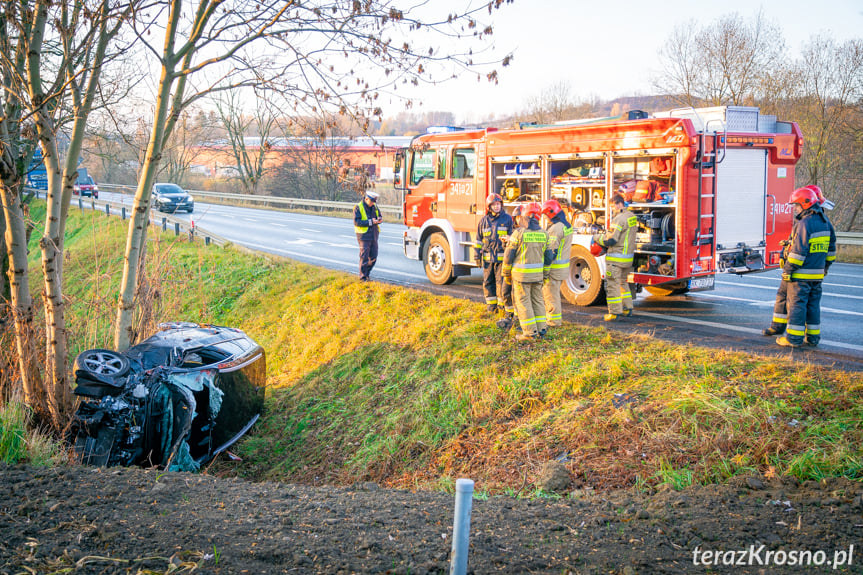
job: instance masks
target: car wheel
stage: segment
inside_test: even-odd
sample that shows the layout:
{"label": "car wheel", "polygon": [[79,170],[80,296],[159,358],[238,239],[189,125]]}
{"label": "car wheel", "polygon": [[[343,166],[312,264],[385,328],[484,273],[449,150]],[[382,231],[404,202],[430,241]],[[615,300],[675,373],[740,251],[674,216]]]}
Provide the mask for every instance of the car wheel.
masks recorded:
{"label": "car wheel", "polygon": [[587,306],[600,302],[604,294],[603,287],[603,282],[598,264],[595,258],[588,249],[580,245],[572,245],[569,270],[570,274],[568,279],[561,284],[561,293],[569,303],[579,306]]}
{"label": "car wheel", "polygon": [[443,233],[433,233],[424,244],[423,255],[423,260],[426,274],[431,282],[438,285],[447,285],[452,283],[456,279],[453,273],[453,267],[449,243]]}
{"label": "car wheel", "polygon": [[124,375],[129,371],[130,365],[129,360],[124,356],[112,350],[98,349],[92,349],[80,353],[76,359],[75,364],[75,371],[96,375],[118,377]]}

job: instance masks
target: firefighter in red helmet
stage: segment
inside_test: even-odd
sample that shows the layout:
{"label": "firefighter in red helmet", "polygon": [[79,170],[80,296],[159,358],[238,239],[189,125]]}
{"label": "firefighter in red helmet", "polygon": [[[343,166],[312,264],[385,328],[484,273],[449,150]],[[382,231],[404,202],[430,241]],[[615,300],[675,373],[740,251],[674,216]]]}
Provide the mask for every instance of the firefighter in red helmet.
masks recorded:
{"label": "firefighter in red helmet", "polygon": [[[781,280],[776,296],[772,321],[770,326],[766,328],[761,332],[766,336],[782,335],[785,331],[786,326],[788,322],[787,301],[787,290],[788,282]],[[782,254],[780,258],[780,267],[784,268],[786,262],[788,257],[789,248],[798,222],[797,218],[793,218],[791,236],[779,243],[783,248]],[[811,190],[815,195],[819,206],[823,209],[833,209],[834,204],[825,198],[819,186],[814,185],[804,187]]]}
{"label": "firefighter in red helmet", "polygon": [[792,193],[789,203],[794,207],[796,224],[787,257],[784,263],[782,278],[787,284],[787,299],[788,317],[785,335],[776,340],[779,345],[790,347],[817,346],[820,340],[820,304],[823,280],[830,266],[836,260],[836,237],[834,229],[819,203],[816,192],[809,188],[801,188]]}
{"label": "firefighter in red helmet", "polygon": [[609,228],[609,234],[595,234],[592,239],[596,244],[607,249],[606,260],[606,288],[608,308],[608,312],[604,317],[604,321],[613,321],[622,315],[628,316],[632,315],[633,307],[632,297],[628,282],[628,275],[633,272],[633,256],[636,245],[636,236],[638,225],[636,216],[627,210],[624,197],[620,194],[616,194],[610,199],[615,214]]}
{"label": "firefighter in red helmet", "polygon": [[553,250],[555,254],[548,279],[543,284],[543,296],[545,304],[547,327],[556,327],[562,325],[561,285],[569,276],[569,265],[573,230],[557,200],[552,199],[545,202],[542,206],[542,213],[548,220],[546,231],[548,235],[548,249]]}
{"label": "firefighter in red helmet", "polygon": [[478,224],[474,246],[474,255],[477,262],[483,269],[483,288],[486,304],[489,311],[495,313],[500,309],[504,310],[511,318],[514,310],[511,293],[511,286],[503,281],[502,272],[505,241],[513,231],[513,218],[503,210],[503,199],[499,194],[493,193],[486,197],[486,214]]}
{"label": "firefighter in red helmet", "polygon": [[548,235],[540,226],[541,206],[534,202],[527,205],[523,210],[520,223],[524,226],[516,229],[508,242],[504,257],[503,275],[511,278],[513,285],[513,298],[522,332],[515,337],[521,341],[535,341],[543,337],[546,331],[546,321],[542,291],[543,281],[548,277],[554,257],[554,251],[547,248]]}

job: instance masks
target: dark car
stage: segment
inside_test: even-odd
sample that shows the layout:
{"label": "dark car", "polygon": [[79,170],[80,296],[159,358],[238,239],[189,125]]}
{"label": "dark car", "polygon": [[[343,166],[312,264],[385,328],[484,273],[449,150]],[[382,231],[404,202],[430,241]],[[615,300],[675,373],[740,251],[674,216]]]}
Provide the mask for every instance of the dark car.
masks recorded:
{"label": "dark car", "polygon": [[185,212],[192,213],[194,209],[194,199],[189,193],[176,184],[170,183],[157,183],[153,185],[152,198],[152,205],[157,211],[166,212],[187,211]]}
{"label": "dark car", "polygon": [[73,186],[73,194],[83,196],[91,196],[97,199],[99,191],[97,185],[91,176],[82,174],[79,173]]}
{"label": "dark car", "polygon": [[83,463],[99,466],[134,465],[156,466],[172,470],[195,471],[232,445],[250,429],[262,413],[265,389],[266,359],[264,350],[240,329],[183,322],[160,324],[156,334],[122,353],[101,349],[83,351],[75,361],[76,394],[81,400],[71,427],[75,451]]}

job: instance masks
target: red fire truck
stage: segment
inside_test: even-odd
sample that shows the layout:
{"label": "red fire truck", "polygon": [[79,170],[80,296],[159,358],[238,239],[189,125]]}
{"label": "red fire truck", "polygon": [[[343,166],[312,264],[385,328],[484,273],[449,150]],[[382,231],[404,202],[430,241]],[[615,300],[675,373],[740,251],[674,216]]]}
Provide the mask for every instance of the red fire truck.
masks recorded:
{"label": "red fire truck", "polygon": [[574,227],[569,279],[560,288],[567,302],[588,306],[603,296],[604,256],[594,256],[590,250],[591,236],[610,222],[609,201],[613,193],[623,192],[639,222],[633,274],[628,279],[658,296],[713,289],[715,273],[745,273],[778,268],[782,240],[789,236],[793,214],[787,202],[794,188],[794,168],[802,153],[803,140],[798,124],[760,113],[759,108],[726,106],[710,108],[684,108],[653,115],[636,110],[621,117],[506,130],[493,129],[467,130],[448,128],[417,136],[398,158],[395,187],[404,191],[403,214],[407,229],[403,239],[405,256],[423,261],[427,276],[434,284],[448,284],[476,267],[471,248],[479,219],[484,215],[486,195],[499,192],[508,211],[521,202],[556,199],[564,206]]}

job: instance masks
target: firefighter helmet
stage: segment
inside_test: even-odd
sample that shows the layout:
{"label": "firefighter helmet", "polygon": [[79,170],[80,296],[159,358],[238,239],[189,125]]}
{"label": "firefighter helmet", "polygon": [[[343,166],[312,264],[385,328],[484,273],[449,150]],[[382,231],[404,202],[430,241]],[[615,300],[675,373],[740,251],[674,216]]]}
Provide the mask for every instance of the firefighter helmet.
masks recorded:
{"label": "firefighter helmet", "polygon": [[810,185],[806,187],[815,192],[818,201],[817,203],[823,208],[827,210],[833,210],[835,206],[834,202],[826,199],[821,190],[819,186],[815,185]]}
{"label": "firefighter helmet", "polygon": [[816,193],[809,187],[804,187],[798,189],[793,192],[788,203],[791,204],[799,204],[804,211],[812,207],[813,205],[818,204],[818,199]]}
{"label": "firefighter helmet", "polygon": [[529,202],[524,210],[524,214],[529,217],[533,216],[539,218],[542,213],[542,209],[541,205],[537,202]]}
{"label": "firefighter helmet", "polygon": [[561,212],[561,207],[558,201],[551,198],[542,204],[542,214],[550,218],[554,217]]}
{"label": "firefighter helmet", "polygon": [[597,242],[591,241],[590,250],[591,254],[597,257],[601,256],[605,252],[605,248]]}
{"label": "firefighter helmet", "polygon": [[523,205],[519,205],[515,206],[511,215],[512,215],[513,218],[519,217],[522,215],[523,209]]}
{"label": "firefighter helmet", "polygon": [[503,203],[503,199],[499,194],[495,193],[490,193],[486,199],[486,204],[488,210],[494,202],[499,202]]}

